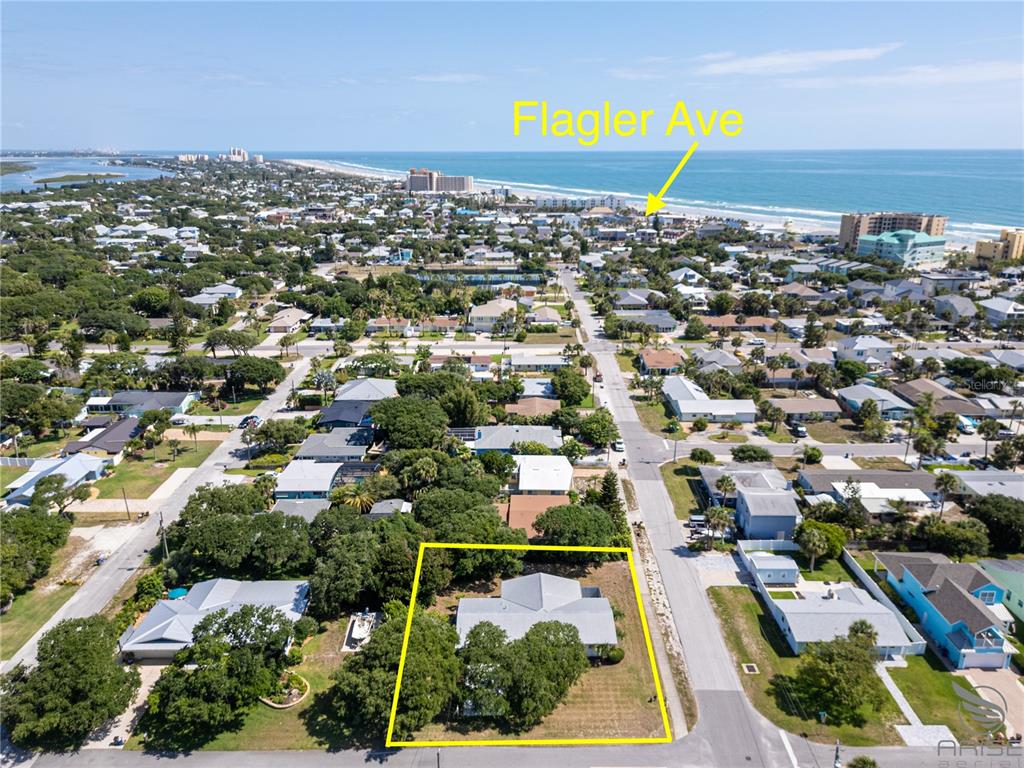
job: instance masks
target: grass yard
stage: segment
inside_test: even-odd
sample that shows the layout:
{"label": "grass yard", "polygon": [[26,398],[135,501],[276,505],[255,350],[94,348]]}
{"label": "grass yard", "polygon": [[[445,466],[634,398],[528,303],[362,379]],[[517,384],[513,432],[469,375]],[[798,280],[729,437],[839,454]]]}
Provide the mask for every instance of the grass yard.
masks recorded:
{"label": "grass yard", "polygon": [[780,426],[778,430],[772,431],[770,423],[763,426],[762,431],[767,438],[773,442],[787,444],[796,443],[795,438],[790,434],[788,429],[784,425]]}
{"label": "grass yard", "polygon": [[39,629],[77,590],[78,586],[74,584],[56,585],[39,584],[31,590],[16,597],[10,609],[0,617],[0,659],[7,660],[22,647]]}
{"label": "grass yard", "polygon": [[777,591],[769,590],[770,596],[775,600],[788,600],[797,599],[796,593],[792,591]]}
{"label": "grass yard", "polygon": [[668,431],[668,426],[674,415],[668,405],[662,400],[649,400],[644,397],[633,397],[633,403],[642,424],[647,430],[661,437],[668,437],[672,439],[681,439],[685,438],[685,433],[680,430],[675,433]]}
{"label": "grass yard", "polygon": [[700,513],[703,509],[695,484],[700,482],[700,476],[696,465],[691,461],[687,459],[676,462],[663,464],[660,468],[664,483],[674,506],[676,517],[681,520],[688,520],[691,515]]}
{"label": "grass yard", "polygon": [[[214,410],[208,403],[200,402],[189,411],[190,415],[202,415],[211,416],[222,415],[227,416],[232,415],[246,415],[250,413],[261,403],[265,400],[265,396],[251,391],[247,391],[231,401],[230,392],[224,397],[225,407],[220,410]],[[281,358],[273,358],[277,361]]]}
{"label": "grass yard", "polygon": [[799,566],[802,577],[809,581],[851,581],[856,582],[856,578],[839,559],[816,559],[814,571],[810,571],[810,560],[802,552],[792,552],[791,555]]}
{"label": "grass yard", "polygon": [[885,470],[908,471],[913,469],[897,457],[886,456],[884,457],[853,457],[853,461],[862,468],[868,470]]}
{"label": "grass yard", "polygon": [[308,640],[303,647],[303,663],[293,669],[310,683],[311,692],[304,701],[289,709],[277,710],[259,702],[248,712],[239,730],[223,733],[201,748],[205,750],[246,751],[288,750],[338,748],[342,737],[337,733],[331,734],[324,729],[331,720],[329,716],[318,716],[316,694],[327,690],[332,684],[330,676],[340,665],[346,654],[341,653],[348,617],[326,624],[326,630]]}
{"label": "grass yard", "polygon": [[61,434],[50,433],[40,439],[24,438],[19,439],[17,452],[12,447],[5,450],[2,455],[11,457],[18,456],[24,458],[43,458],[57,455],[66,444],[77,437],[81,431],[76,429],[67,431]]}
{"label": "grass yard", "polygon": [[840,444],[858,442],[868,442],[861,432],[850,419],[841,419],[835,422],[829,421],[824,421],[813,423],[805,423],[809,436],[823,443]]}
{"label": "grass yard", "polygon": [[925,723],[946,725],[961,743],[974,743],[978,736],[962,723],[958,707],[959,700],[952,687],[954,681],[964,689],[974,691],[973,686],[963,677],[953,676],[929,648],[923,656],[906,656],[907,667],[903,668],[890,668],[889,673],[912,707]]}
{"label": "grass yard", "polygon": [[727,431],[720,431],[709,436],[710,439],[717,442],[739,444],[746,443],[748,439],[747,435],[741,432]]}
{"label": "grass yard", "polygon": [[[664,736],[659,704],[648,700],[655,694],[653,675],[640,622],[640,614],[627,561],[614,561],[591,568],[581,577],[577,568],[529,562],[523,572],[541,570],[580,579],[585,586],[599,586],[603,594],[621,614],[616,623],[619,634],[619,645],[625,653],[623,661],[615,665],[596,665],[587,670],[562,703],[540,724],[527,732],[510,734],[491,728],[469,730],[464,720],[456,724],[433,723],[415,734],[415,739],[508,739],[510,743],[522,738],[638,738]],[[461,591],[439,598],[434,608],[446,615],[456,598],[469,594]],[[472,592],[473,596],[497,593],[499,585],[486,592]]]}
{"label": "grass yard", "polygon": [[595,402],[594,398],[593,393],[589,393],[579,405],[578,407],[582,409],[595,409]]}
{"label": "grass yard", "polygon": [[[711,587],[708,593],[716,609],[726,641],[730,648],[746,693],[755,707],[773,723],[791,732],[805,734],[811,740],[823,743],[834,743],[837,738],[846,746],[903,745],[902,740],[893,726],[905,722],[894,701],[889,696],[880,713],[864,709],[864,726],[822,724],[816,718],[817,713],[811,713],[805,718],[792,709],[784,693],[776,691],[771,681],[775,675],[790,675],[796,672],[799,658],[792,654],[781,633],[755,593],[746,587]],[[740,666],[744,663],[755,663],[759,674],[745,674]]]}
{"label": "grass yard", "polygon": [[28,471],[29,467],[11,466],[0,466],[0,495],[6,492],[9,486],[16,480]]}
{"label": "grass yard", "polygon": [[615,357],[621,372],[628,374],[633,374],[639,372],[635,364],[636,356],[634,353],[626,353],[620,352],[615,354]]}
{"label": "grass yard", "polygon": [[550,333],[528,333],[524,344],[558,344],[573,343],[577,342],[576,331],[573,327],[560,327],[556,332]]}
{"label": "grass yard", "polygon": [[98,481],[94,485],[98,492],[98,498],[120,498],[123,490],[129,499],[147,499],[176,469],[198,467],[220,443],[216,441],[182,441],[176,460],[171,462],[172,452],[168,440],[156,447],[156,462],[153,457],[153,451],[148,449],[141,454],[142,458],[126,458],[114,468],[113,474]]}

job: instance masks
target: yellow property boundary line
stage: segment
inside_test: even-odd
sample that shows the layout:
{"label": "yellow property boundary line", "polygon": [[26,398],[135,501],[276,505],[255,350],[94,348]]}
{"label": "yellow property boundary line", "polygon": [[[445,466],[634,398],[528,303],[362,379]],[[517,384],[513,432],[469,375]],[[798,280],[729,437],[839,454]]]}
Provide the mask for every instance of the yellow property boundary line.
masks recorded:
{"label": "yellow property boundary line", "polygon": [[[600,547],[457,543],[426,542],[420,544],[402,645],[396,682],[386,737],[386,747],[532,746],[543,745],[552,746],[666,743],[672,741],[670,723],[648,625],[642,601],[638,577],[631,549],[623,547]],[[656,737],[572,739],[518,739],[423,741],[396,741],[393,736],[401,687],[424,556],[426,549],[483,549],[530,552],[595,552],[623,554],[627,557],[646,647],[651,667],[665,735]]]}

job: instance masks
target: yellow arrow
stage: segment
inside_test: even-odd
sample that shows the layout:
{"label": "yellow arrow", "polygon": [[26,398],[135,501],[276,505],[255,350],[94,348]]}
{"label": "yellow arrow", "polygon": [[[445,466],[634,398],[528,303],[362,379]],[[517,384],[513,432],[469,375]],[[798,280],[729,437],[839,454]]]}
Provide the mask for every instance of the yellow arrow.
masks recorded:
{"label": "yellow arrow", "polygon": [[649,216],[663,208],[665,204],[662,199],[665,195],[698,146],[698,142],[695,140],[660,190],[657,196],[648,193],[647,197],[646,210],[645,216]]}

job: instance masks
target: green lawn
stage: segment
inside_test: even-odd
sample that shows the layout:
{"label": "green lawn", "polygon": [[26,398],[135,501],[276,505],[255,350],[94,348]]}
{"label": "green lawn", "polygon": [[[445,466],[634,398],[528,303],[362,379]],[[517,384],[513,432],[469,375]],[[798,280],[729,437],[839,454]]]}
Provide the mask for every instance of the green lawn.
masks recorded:
{"label": "green lawn", "polygon": [[575,343],[577,338],[575,329],[570,327],[560,327],[556,332],[550,333],[528,333],[524,344],[564,344],[568,342]]}
{"label": "green lawn", "polygon": [[642,424],[647,430],[661,437],[667,437],[671,439],[685,439],[685,433],[680,430],[674,433],[668,431],[669,422],[674,418],[674,414],[666,403],[662,400],[649,400],[645,398],[640,399],[634,398],[633,403]]}
{"label": "green lawn", "polygon": [[[893,726],[905,722],[894,701],[886,693],[886,703],[879,713],[866,708],[862,713],[866,722],[863,726],[822,724],[816,719],[817,712],[805,712],[806,717],[802,717],[799,709],[791,704],[784,691],[773,686],[772,679],[775,675],[793,675],[798,665],[798,657],[793,655],[778,628],[755,594],[748,587],[711,587],[708,592],[716,609],[726,641],[733,655],[743,685],[750,700],[759,711],[775,724],[791,732],[805,734],[811,740],[821,743],[834,743],[837,738],[846,746],[903,745],[902,740]],[[758,665],[758,674],[745,674],[741,666],[744,662]]]}
{"label": "green lawn", "polygon": [[780,425],[779,429],[773,431],[770,424],[762,424],[760,426],[765,436],[770,440],[774,442],[787,444],[796,442],[794,437],[790,434],[788,429],[784,425]]}
{"label": "green lawn", "polygon": [[887,470],[910,471],[912,468],[897,457],[889,456],[883,457],[853,457],[853,461],[859,466],[864,469],[871,470]]}
{"label": "green lawn", "polygon": [[22,647],[39,629],[77,590],[78,586],[74,584],[38,586],[33,589],[16,597],[10,609],[0,617],[0,659],[8,659]]}
{"label": "green lawn", "polygon": [[27,472],[29,468],[17,466],[0,466],[0,495],[6,492],[9,485]]}
{"label": "green lawn", "polygon": [[740,444],[748,442],[748,438],[743,432],[723,431],[712,434],[708,438],[717,442]]}
{"label": "green lawn", "polygon": [[633,353],[621,353],[616,353],[615,357],[621,371],[627,374],[633,374],[638,372],[635,363],[636,355]]}
{"label": "green lawn", "polygon": [[663,480],[674,507],[677,518],[681,520],[687,520],[691,515],[700,513],[703,508],[699,500],[700,496],[693,485],[700,482],[700,476],[696,465],[687,458],[674,463],[666,463],[660,467]]}
{"label": "green lawn", "polygon": [[338,721],[325,712],[319,717],[315,716],[317,704],[316,694],[327,690],[331,685],[330,675],[339,667],[344,656],[340,653],[347,624],[347,617],[327,625],[328,629],[310,639],[302,648],[304,661],[294,670],[310,683],[311,692],[304,701],[289,709],[277,710],[258,702],[249,712],[239,730],[221,734],[201,749],[207,750],[248,751],[315,749],[336,748],[340,746],[340,734],[322,731]]}
{"label": "green lawn", "polygon": [[167,439],[156,448],[156,462],[153,457],[153,450],[144,450],[140,458],[126,458],[114,468],[113,474],[96,482],[95,486],[99,491],[98,498],[121,498],[123,489],[129,499],[146,499],[177,469],[198,467],[220,443],[216,441],[199,441],[195,442],[183,440],[175,461],[171,462],[172,452]]}
{"label": "green lawn", "polygon": [[809,581],[856,581],[854,576],[839,559],[825,559],[817,558],[813,572],[809,570],[810,560],[800,552],[790,553],[799,566],[802,576]]}
{"label": "green lawn", "polygon": [[223,399],[226,405],[222,410],[216,411],[205,402],[197,404],[190,410],[190,414],[211,416],[222,415],[246,415],[250,413],[261,403],[265,400],[265,396],[251,391],[238,395],[234,403],[229,393]]}
{"label": "green lawn", "polygon": [[790,600],[797,599],[796,593],[792,591],[779,591],[769,590],[770,596],[775,600]]}
{"label": "green lawn", "polygon": [[954,681],[962,688],[973,691],[973,687],[965,678],[955,676],[949,672],[930,649],[922,656],[906,656],[907,668],[889,668],[890,674],[914,710],[926,724],[946,724],[961,743],[974,743],[978,736],[963,725],[958,708],[959,700],[952,687]]}
{"label": "green lawn", "polygon": [[582,401],[578,407],[584,409],[591,409],[595,408],[595,403],[593,394],[591,393]]}
{"label": "green lawn", "polygon": [[16,456],[31,458],[42,458],[56,455],[69,442],[77,437],[79,430],[66,431],[61,434],[51,433],[40,439],[27,439],[23,438],[18,441],[18,452],[14,451],[13,447],[8,449],[4,452],[5,456]]}

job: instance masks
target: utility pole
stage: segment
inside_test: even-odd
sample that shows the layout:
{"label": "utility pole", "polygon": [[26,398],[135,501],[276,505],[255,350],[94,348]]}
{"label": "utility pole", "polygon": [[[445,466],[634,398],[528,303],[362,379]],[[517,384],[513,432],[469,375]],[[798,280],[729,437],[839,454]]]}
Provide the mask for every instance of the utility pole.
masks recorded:
{"label": "utility pole", "polygon": [[163,549],[163,559],[166,561],[169,557],[168,549],[166,539],[166,530],[164,525],[162,509],[159,513],[159,526]]}
{"label": "utility pole", "polygon": [[126,515],[129,522],[131,521],[131,516],[125,489],[122,485],[121,490],[126,512]]}

